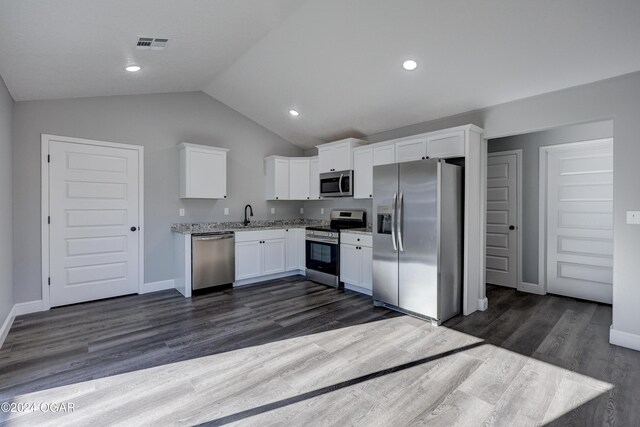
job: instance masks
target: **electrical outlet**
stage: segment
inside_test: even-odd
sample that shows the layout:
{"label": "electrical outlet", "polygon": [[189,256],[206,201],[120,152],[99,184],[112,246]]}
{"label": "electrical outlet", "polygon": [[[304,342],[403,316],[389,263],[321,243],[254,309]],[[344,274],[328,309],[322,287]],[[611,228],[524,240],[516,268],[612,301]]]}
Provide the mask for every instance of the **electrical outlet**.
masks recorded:
{"label": "electrical outlet", "polygon": [[304,209],[302,206],[300,209],[300,214],[304,214]]}
{"label": "electrical outlet", "polygon": [[321,208],[320,210],[320,214],[323,215],[324,213],[324,208]]}
{"label": "electrical outlet", "polygon": [[185,215],[185,210],[184,208],[180,208],[179,211],[179,216],[184,217]]}
{"label": "electrical outlet", "polygon": [[629,224],[640,225],[640,211],[627,211],[627,224]]}
{"label": "electrical outlet", "polygon": [[229,208],[224,208],[224,215],[229,215]]}
{"label": "electrical outlet", "polygon": [[271,214],[275,214],[276,212],[276,211],[275,207],[272,207],[271,210]]}

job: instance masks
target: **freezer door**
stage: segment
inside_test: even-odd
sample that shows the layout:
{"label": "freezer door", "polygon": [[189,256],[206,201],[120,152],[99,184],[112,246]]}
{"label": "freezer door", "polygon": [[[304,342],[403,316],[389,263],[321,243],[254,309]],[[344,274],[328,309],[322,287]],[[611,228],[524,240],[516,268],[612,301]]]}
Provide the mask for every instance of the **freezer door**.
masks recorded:
{"label": "freezer door", "polygon": [[373,170],[373,222],[372,226],[373,242],[373,299],[385,303],[398,306],[398,255],[396,235],[396,216],[395,212],[398,193],[398,164],[374,166]]}
{"label": "freezer door", "polygon": [[399,254],[399,307],[417,314],[438,319],[438,174],[439,162],[434,159],[410,162],[399,164],[398,226]]}

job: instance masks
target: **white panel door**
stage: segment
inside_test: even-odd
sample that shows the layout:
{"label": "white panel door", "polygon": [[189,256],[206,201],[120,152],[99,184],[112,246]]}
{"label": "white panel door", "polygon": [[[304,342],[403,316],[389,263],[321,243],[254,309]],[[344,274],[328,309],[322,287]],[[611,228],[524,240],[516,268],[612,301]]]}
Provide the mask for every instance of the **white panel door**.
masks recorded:
{"label": "white panel door", "polygon": [[611,139],[550,150],[547,159],[547,278],[547,292],[607,303],[612,303],[613,225],[613,144]]}
{"label": "white panel door", "polygon": [[517,270],[518,248],[517,242],[518,236],[517,229],[517,179],[518,175],[517,166],[517,157],[515,153],[501,155],[497,153],[488,155],[487,164],[487,218],[486,241],[486,283],[518,288]]}
{"label": "white panel door", "polygon": [[354,199],[368,199],[372,198],[373,182],[373,151],[370,149],[360,149],[353,152],[354,172]]}
{"label": "white panel door", "polygon": [[51,307],[134,293],[138,293],[139,271],[138,249],[139,243],[138,223],[139,201],[139,151],[132,149],[116,148],[58,141],[51,141],[49,147],[51,159],[49,170],[50,256],[50,303]]}
{"label": "white panel door", "polygon": [[289,198],[292,200],[306,200],[310,198],[309,176],[310,174],[310,164],[308,159],[289,159],[289,185],[290,191]]}
{"label": "white panel door", "polygon": [[262,275],[268,275],[285,272],[286,267],[286,242],[284,238],[263,240],[262,247]]}

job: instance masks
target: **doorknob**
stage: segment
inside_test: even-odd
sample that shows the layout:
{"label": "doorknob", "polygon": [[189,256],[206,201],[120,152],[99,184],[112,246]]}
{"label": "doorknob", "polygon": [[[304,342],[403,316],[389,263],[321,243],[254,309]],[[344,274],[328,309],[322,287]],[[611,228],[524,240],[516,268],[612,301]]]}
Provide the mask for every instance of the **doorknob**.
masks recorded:
{"label": "doorknob", "polygon": [[137,231],[137,228],[134,226],[133,226],[129,229],[133,232]]}
{"label": "doorknob", "polygon": [[515,226],[511,225],[509,226],[509,230],[515,230]]}

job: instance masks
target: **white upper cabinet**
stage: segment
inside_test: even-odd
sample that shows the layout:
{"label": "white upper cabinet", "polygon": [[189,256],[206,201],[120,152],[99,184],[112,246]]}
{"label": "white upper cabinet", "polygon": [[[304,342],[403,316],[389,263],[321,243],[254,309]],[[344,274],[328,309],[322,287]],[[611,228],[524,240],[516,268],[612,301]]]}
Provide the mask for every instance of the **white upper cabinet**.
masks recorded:
{"label": "white upper cabinet", "polygon": [[311,200],[317,200],[321,199],[319,191],[320,186],[319,181],[319,166],[318,164],[319,160],[317,156],[310,158],[309,167],[309,195]]}
{"label": "white upper cabinet", "polygon": [[465,157],[465,130],[459,130],[451,132],[445,132],[431,135],[427,135],[427,154],[429,158],[440,158]]}
{"label": "white upper cabinet", "polygon": [[319,173],[323,173],[337,171],[349,170],[353,169],[353,148],[363,143],[363,141],[353,138],[348,138],[343,140],[317,146],[318,150],[319,166]]}
{"label": "white upper cabinet", "polygon": [[353,151],[354,173],[354,199],[365,199],[372,198],[373,188],[373,149],[368,147],[359,147]]}
{"label": "white upper cabinet", "polygon": [[266,166],[266,200],[288,200],[290,197],[290,163],[288,158],[279,156],[270,156],[265,158]]}
{"label": "white upper cabinet", "polygon": [[396,163],[400,163],[405,162],[423,159],[427,158],[427,136],[403,140],[397,142],[395,145]]}
{"label": "white upper cabinet", "polygon": [[290,193],[289,198],[292,200],[306,200],[310,199],[310,158],[289,158],[289,188]]}
{"label": "white upper cabinet", "polygon": [[377,146],[373,148],[373,166],[391,164],[396,163],[395,152],[395,144],[385,144],[387,145]]}
{"label": "white upper cabinet", "polygon": [[180,155],[180,198],[218,199],[227,198],[227,155],[228,149],[185,143],[178,144]]}

